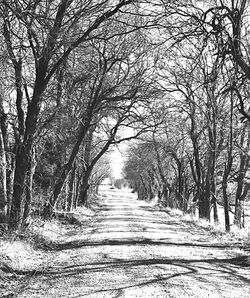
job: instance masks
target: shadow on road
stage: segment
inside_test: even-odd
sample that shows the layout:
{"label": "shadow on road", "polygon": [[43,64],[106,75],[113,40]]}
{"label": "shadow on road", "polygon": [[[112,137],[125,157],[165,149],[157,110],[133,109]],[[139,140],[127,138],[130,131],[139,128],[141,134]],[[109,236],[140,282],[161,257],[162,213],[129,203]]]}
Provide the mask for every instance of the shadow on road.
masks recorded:
{"label": "shadow on road", "polygon": [[195,243],[189,242],[173,242],[171,238],[169,239],[166,238],[158,240],[146,239],[145,238],[141,239],[127,239],[121,238],[123,239],[116,239],[96,241],[81,241],[77,240],[68,242],[51,244],[46,247],[43,246],[44,249],[52,251],[59,251],[73,249],[90,246],[115,246],[113,245],[120,246],[128,245],[159,246],[157,245],[164,246],[178,246],[193,247],[197,247],[213,249],[221,249],[232,248],[232,245],[220,244],[201,243],[199,242]]}
{"label": "shadow on road", "polygon": [[[64,266],[48,267],[46,270],[20,271],[13,272],[18,275],[23,275],[31,277],[42,277],[50,280],[50,282],[53,280],[57,281],[61,278],[79,278],[79,277],[96,273],[107,274],[110,272],[114,274],[119,274],[119,272],[126,272],[130,271],[132,273],[136,272],[138,278],[131,282],[119,285],[116,283],[104,288],[95,290],[94,293],[113,291],[113,290],[117,291],[140,286],[148,285],[178,277],[191,276],[193,281],[206,282],[211,278],[224,278],[238,286],[237,282],[242,282],[250,284],[250,276],[249,278],[239,273],[238,266],[250,266],[247,263],[247,257],[238,257],[234,258],[223,258],[219,259],[213,258],[205,259],[163,258],[135,259],[128,260],[118,259],[90,263],[78,264]],[[160,268],[163,270],[154,275],[154,270]],[[204,275],[200,274],[201,271],[207,272]],[[152,274],[148,275],[144,273],[151,272]]]}

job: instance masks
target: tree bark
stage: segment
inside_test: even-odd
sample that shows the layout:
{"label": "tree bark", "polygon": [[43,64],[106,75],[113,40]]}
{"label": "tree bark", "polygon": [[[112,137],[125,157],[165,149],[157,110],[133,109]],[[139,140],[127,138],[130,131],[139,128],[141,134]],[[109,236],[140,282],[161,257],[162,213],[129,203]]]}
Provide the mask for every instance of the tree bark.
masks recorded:
{"label": "tree bark", "polygon": [[29,168],[30,166],[30,168],[27,174],[26,189],[26,194],[24,206],[24,210],[22,218],[22,226],[25,227],[28,218],[30,214],[30,209],[33,198],[33,178],[35,171],[37,162],[36,164],[36,160],[35,151],[33,148]]}
{"label": "tree bark", "polygon": [[0,224],[2,223],[6,224],[7,222],[7,210],[8,212],[7,203],[8,202],[7,195],[7,169],[6,148],[6,118],[6,114],[4,113],[3,102],[3,96],[1,88],[0,89]]}
{"label": "tree bark", "polygon": [[7,179],[6,172],[6,158],[5,149],[2,131],[1,126],[0,127],[0,224],[4,223],[5,225],[7,222],[7,190],[6,177]]}
{"label": "tree bark", "polygon": [[[249,167],[249,163],[250,159],[247,153],[249,151],[250,143],[250,126],[249,122],[245,122],[244,125],[242,133],[240,142],[241,148],[242,149],[240,155],[240,164],[238,172],[239,172],[237,179],[237,186],[235,198],[235,211],[234,222],[239,228],[243,228],[244,224],[243,220],[244,212],[244,200],[248,192],[249,186],[247,183],[244,188],[244,180],[246,176],[246,173]],[[247,138],[247,143],[246,148],[243,148],[245,137],[246,136]]]}
{"label": "tree bark", "polygon": [[86,137],[83,158],[84,163],[83,166],[83,172],[80,190],[79,197],[78,201],[79,205],[85,206],[87,204],[88,196],[89,184],[89,180],[91,173],[93,167],[90,167],[91,161],[91,154],[93,139],[93,134],[96,126],[92,126],[89,131]]}
{"label": "tree bark", "polygon": [[24,193],[26,188],[25,184],[30,167],[34,139],[34,135],[36,131],[38,115],[39,115],[40,108],[38,103],[40,98],[41,94],[35,90],[33,99],[32,103],[28,106],[28,110],[26,120],[26,128],[24,137],[24,141],[19,143],[17,146],[16,160],[16,164],[14,178],[13,197],[11,209],[10,214],[10,219],[9,224],[10,228],[15,229],[19,227],[21,223],[22,219],[21,205],[24,198]]}
{"label": "tree bark", "polygon": [[226,231],[230,231],[230,227],[229,208],[229,202],[227,192],[227,188],[228,178],[232,168],[233,160],[232,152],[233,140],[233,94],[231,94],[230,102],[230,113],[229,128],[229,132],[227,148],[227,159],[225,163],[224,171],[222,181],[222,186],[224,205],[225,226]]}
{"label": "tree bark", "polygon": [[69,179],[68,192],[66,200],[66,211],[71,211],[73,209],[73,205],[75,193],[74,190],[75,182],[76,172],[76,168],[75,163],[74,165],[71,172]]}
{"label": "tree bark", "polygon": [[224,208],[225,223],[225,227],[226,231],[230,231],[230,226],[229,209],[229,204],[227,192],[227,179],[226,174],[224,178],[223,177],[222,188],[223,192]]}
{"label": "tree bark", "polygon": [[163,197],[161,201],[164,200],[164,204],[166,204],[166,206],[171,207],[170,197],[169,195],[169,191],[171,188],[164,175],[164,171],[163,169],[161,160],[159,151],[155,139],[154,140],[154,149],[156,154],[157,166],[158,171],[159,175],[162,185],[162,195]]}
{"label": "tree bark", "polygon": [[88,170],[83,173],[81,185],[80,190],[78,201],[78,204],[81,206],[85,206],[87,205],[88,197],[88,191],[90,186],[89,184],[89,180],[91,172],[90,169],[88,172]]}

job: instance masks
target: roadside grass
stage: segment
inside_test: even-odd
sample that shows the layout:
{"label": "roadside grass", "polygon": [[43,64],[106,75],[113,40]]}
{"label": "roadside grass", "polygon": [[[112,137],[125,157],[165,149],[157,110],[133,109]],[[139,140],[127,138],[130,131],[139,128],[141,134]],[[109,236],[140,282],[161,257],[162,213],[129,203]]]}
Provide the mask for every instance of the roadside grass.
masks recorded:
{"label": "roadside grass", "polygon": [[61,223],[57,220],[53,219],[49,221],[44,221],[39,218],[33,220],[31,227],[24,231],[11,232],[7,233],[0,238],[0,270],[11,273],[13,271],[21,271],[30,270],[30,268],[34,269],[41,266],[44,261],[45,253],[42,248],[54,241],[61,235],[65,232],[65,229]]}
{"label": "roadside grass", "polygon": [[219,209],[219,222],[214,224],[213,220],[210,221],[203,219],[198,218],[198,214],[192,214],[184,213],[180,210],[177,209],[165,208],[171,214],[175,216],[181,217],[182,220],[186,222],[192,223],[211,232],[216,236],[219,241],[226,243],[237,243],[241,245],[250,251],[250,221],[248,220],[245,221],[245,228],[240,228],[233,224],[233,217],[231,213],[230,217],[230,221],[231,223],[229,232],[225,231],[224,214],[222,208]]}
{"label": "roadside grass", "polygon": [[[37,271],[42,272],[47,270],[53,262],[56,256],[56,252],[50,250],[53,245],[70,230],[75,230],[79,229],[79,223],[75,224],[70,223],[74,217],[71,212],[70,220],[54,218],[46,221],[40,218],[34,218],[32,221],[30,226],[24,231],[8,232],[0,237],[0,297],[16,297],[15,295],[20,291],[20,287],[23,287],[28,280],[26,277],[37,273]],[[90,215],[93,216],[93,211],[90,211],[85,208],[81,208],[75,213],[76,218],[82,214],[82,220],[89,218]]]}
{"label": "roadside grass", "polygon": [[35,217],[31,218],[29,226],[24,230],[20,230],[12,232],[5,232],[0,238],[0,291],[1,289],[1,278],[4,272],[7,276],[11,276],[13,271],[19,272],[31,270],[42,270],[42,268],[47,266],[53,254],[48,252],[48,251],[58,240],[69,232],[69,230],[77,230],[87,221],[93,218],[99,207],[98,198],[94,196],[89,203],[88,208],[84,207],[79,207],[72,212],[55,212],[55,217],[49,220],[45,220],[40,217]]}
{"label": "roadside grass", "polygon": [[32,220],[32,225],[24,231],[8,232],[0,238],[0,297],[16,297],[16,295],[25,284],[27,280],[23,273],[28,272],[44,271],[48,268],[54,258],[54,254],[47,252],[44,248],[48,247],[48,246],[65,232],[66,228],[59,220],[55,219],[44,221],[39,218],[37,218]]}

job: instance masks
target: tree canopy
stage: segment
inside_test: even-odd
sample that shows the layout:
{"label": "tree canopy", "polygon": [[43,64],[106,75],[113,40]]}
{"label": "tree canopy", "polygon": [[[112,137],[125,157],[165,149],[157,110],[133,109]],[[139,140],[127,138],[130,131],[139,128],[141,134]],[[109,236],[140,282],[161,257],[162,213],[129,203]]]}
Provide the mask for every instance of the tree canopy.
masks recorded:
{"label": "tree canopy", "polygon": [[[247,1],[209,1],[121,0],[117,1],[37,0],[2,0],[0,6],[0,65],[0,223],[14,229],[24,226],[31,213],[37,209],[46,217],[50,217],[55,208],[71,209],[80,204],[87,204],[88,194],[98,188],[98,184],[106,177],[104,168],[108,169],[106,154],[115,144],[134,139],[130,143],[128,157],[124,170],[126,178],[142,200],[157,198],[162,204],[188,211],[197,209],[200,217],[210,219],[212,209],[214,221],[218,220],[217,205],[224,205],[226,229],[230,228],[229,213],[234,205],[235,221],[239,226],[243,226],[243,206],[249,190],[248,174],[249,162],[249,85],[250,75],[249,52],[249,7]],[[124,134],[128,127],[131,135]]]}

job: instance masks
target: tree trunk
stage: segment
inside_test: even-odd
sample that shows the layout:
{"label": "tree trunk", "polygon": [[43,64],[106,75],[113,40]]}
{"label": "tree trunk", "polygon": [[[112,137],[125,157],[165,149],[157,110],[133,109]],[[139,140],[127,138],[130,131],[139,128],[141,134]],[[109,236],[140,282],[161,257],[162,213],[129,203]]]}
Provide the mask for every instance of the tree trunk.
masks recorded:
{"label": "tree trunk", "polygon": [[213,216],[214,222],[215,224],[219,223],[218,213],[217,202],[216,195],[215,197],[214,193],[213,191],[211,202],[211,204],[213,208]]}
{"label": "tree trunk", "polygon": [[232,152],[233,140],[233,92],[231,95],[230,101],[231,99],[230,112],[229,132],[228,140],[227,151],[227,160],[225,163],[224,171],[222,181],[222,186],[224,205],[225,227],[226,231],[230,231],[230,227],[229,208],[229,202],[227,192],[227,188],[228,178],[232,168],[233,160]]}
{"label": "tree trunk", "polygon": [[7,215],[9,219],[12,203],[13,195],[14,180],[15,166],[15,160],[14,155],[15,149],[13,149],[10,154],[7,155],[7,164],[8,168],[6,172],[7,190]]}
{"label": "tree trunk", "polygon": [[184,174],[183,160],[180,160],[176,157],[175,161],[176,159],[178,169],[177,186],[178,187],[177,192],[178,201],[179,201],[181,206],[181,210],[184,212],[186,212],[188,206],[187,203],[187,199],[185,198],[184,191],[184,177],[183,172]]}
{"label": "tree trunk", "polygon": [[13,229],[18,228],[22,221],[21,207],[26,187],[25,182],[26,184],[27,175],[30,169],[31,160],[33,148],[34,139],[35,131],[36,133],[37,120],[40,108],[38,103],[39,99],[35,97],[30,104],[28,110],[26,120],[26,128],[23,142],[18,141],[16,157],[16,164],[14,176],[13,196],[11,209],[10,214],[10,219],[9,226]]}
{"label": "tree trunk", "polygon": [[218,224],[219,223],[218,210],[217,205],[216,188],[215,175],[214,172],[211,180],[211,196],[212,194],[211,203],[213,210],[213,219],[215,224]]}
{"label": "tree trunk", "polygon": [[198,195],[199,213],[199,218],[209,220],[210,222],[210,195],[208,195],[206,187],[205,186],[205,191],[203,187],[202,187],[199,192]]}
{"label": "tree trunk", "polygon": [[0,224],[4,223],[5,225],[7,222],[7,193],[6,174],[6,158],[4,142],[2,132],[1,125],[0,128]]}
{"label": "tree trunk", "polygon": [[66,209],[67,211],[71,211],[73,209],[74,195],[75,197],[74,189],[75,181],[76,171],[76,167],[75,164],[71,172],[71,174],[69,180],[68,192],[67,196]]}
{"label": "tree trunk", "polygon": [[236,201],[235,210],[234,224],[240,228],[244,228],[244,200],[240,199],[239,199]]}
{"label": "tree trunk", "polygon": [[245,134],[247,138],[247,144],[245,149],[247,151],[245,152],[242,150],[240,154],[240,160],[239,173],[237,179],[237,188],[235,198],[235,211],[234,222],[239,228],[243,228],[244,224],[243,222],[244,208],[244,200],[247,194],[249,188],[249,184],[246,184],[244,189],[244,180],[246,176],[246,173],[249,167],[249,163],[250,159],[247,153],[249,151],[250,145],[250,126],[249,122],[245,122],[244,125],[241,137],[240,144],[241,148],[243,149],[245,139]]}
{"label": "tree trunk", "polygon": [[73,198],[73,208],[75,209],[77,207],[78,203],[78,199],[79,195],[78,195],[80,191],[80,187],[82,176],[79,169],[77,167],[76,173],[75,188],[75,194]]}
{"label": "tree trunk", "polygon": [[138,191],[138,199],[141,200],[146,200],[147,196],[147,189],[144,181],[142,175],[139,175],[140,179],[140,185]]}
{"label": "tree trunk", "polygon": [[242,156],[242,153],[241,155],[240,168],[240,172],[237,178],[237,188],[235,198],[235,210],[234,223],[240,228],[244,227],[243,226],[242,220],[243,218],[243,203],[244,199],[242,197],[243,187],[244,183],[243,182],[245,175],[243,167],[244,167],[243,163],[245,163],[246,157],[247,156]]}
{"label": "tree trunk", "polygon": [[204,190],[202,196],[203,197],[199,199],[202,200],[202,205],[204,209],[202,215],[202,217],[210,221],[210,205],[211,187],[211,168],[209,164],[208,163],[207,168],[206,178]]}
{"label": "tree trunk", "polygon": [[228,178],[224,178],[222,184],[223,195],[224,207],[225,224],[225,227],[226,231],[230,231],[230,226],[229,209],[229,204],[227,192],[227,183],[226,179]]}
{"label": "tree trunk", "polygon": [[90,173],[85,172],[83,175],[82,180],[80,191],[80,192],[78,200],[78,205],[81,206],[85,206],[87,205],[88,197],[88,191],[90,186],[89,183]]}
{"label": "tree trunk", "polygon": [[169,194],[170,186],[166,179],[164,175],[164,171],[162,165],[162,163],[156,141],[154,139],[154,148],[156,155],[157,163],[157,167],[159,175],[162,185],[162,194],[164,202],[165,205],[166,203],[166,206],[171,207],[170,197]]}
{"label": "tree trunk", "polygon": [[9,224],[10,228],[15,229],[19,227],[21,223],[22,217],[21,207],[25,188],[25,184],[27,177],[27,173],[29,166],[29,151],[26,150],[30,148],[26,148],[23,146],[21,146],[21,150],[19,147],[19,152],[17,152],[16,159],[16,166],[15,171],[14,178],[13,197],[11,206]]}
{"label": "tree trunk", "polygon": [[199,218],[207,218],[207,212],[206,208],[207,208],[206,202],[204,199],[204,190],[202,178],[202,166],[200,160],[199,152],[198,139],[196,131],[196,124],[193,118],[191,118],[191,138],[193,146],[193,158],[190,162],[191,169],[194,181],[195,181],[196,187],[196,193],[194,197],[194,202],[198,202]]}
{"label": "tree trunk", "polygon": [[30,162],[30,169],[27,174],[26,189],[26,195],[25,199],[24,210],[22,220],[22,226],[24,227],[26,224],[26,222],[30,214],[30,209],[33,198],[33,178],[35,171],[37,162],[36,164],[36,160],[35,151],[33,148],[32,156]]}
{"label": "tree trunk", "polygon": [[79,205],[85,206],[87,204],[88,196],[88,192],[90,185],[89,186],[89,181],[91,173],[93,167],[91,165],[90,167],[91,161],[91,154],[93,138],[93,134],[96,126],[92,126],[88,133],[86,137],[84,150],[83,157],[84,162],[83,167],[84,168],[82,178],[80,192],[78,201]]}
{"label": "tree trunk", "polygon": [[6,154],[7,140],[6,142],[7,136],[6,138],[7,132],[7,122],[6,124],[7,117],[4,111],[3,102],[4,96],[0,86],[0,224],[7,224],[8,219],[8,206],[7,185],[7,161]]}
{"label": "tree trunk", "polygon": [[[26,184],[27,175],[30,168],[35,132],[36,134],[38,117],[40,110],[40,100],[46,86],[44,81],[45,73],[44,69],[44,65],[40,65],[40,69],[37,69],[36,78],[32,99],[28,104],[27,113],[25,124],[25,131],[24,129],[24,118],[23,112],[21,108],[22,99],[17,97],[17,106],[19,118],[19,130],[20,136],[17,141],[17,149],[15,161],[16,161],[15,165],[14,182],[13,191],[13,195],[10,213],[9,224],[10,229],[16,229],[21,225],[22,221],[22,216],[21,207],[26,187],[25,182]],[[20,88],[20,87],[17,88],[21,94]],[[23,129],[25,132],[21,133]],[[21,97],[20,93],[19,97]]]}

